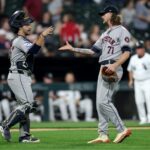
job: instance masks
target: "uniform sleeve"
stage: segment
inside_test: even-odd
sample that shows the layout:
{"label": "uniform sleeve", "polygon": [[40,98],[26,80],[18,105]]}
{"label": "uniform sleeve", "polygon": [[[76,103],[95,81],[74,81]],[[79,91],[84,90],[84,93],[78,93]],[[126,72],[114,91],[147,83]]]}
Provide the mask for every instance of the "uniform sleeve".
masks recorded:
{"label": "uniform sleeve", "polygon": [[121,47],[126,46],[130,46],[131,35],[130,35],[129,31],[124,28],[123,27],[121,38],[120,42],[121,40]]}
{"label": "uniform sleeve", "polygon": [[28,53],[28,52],[33,45],[32,43],[27,40],[20,40],[19,47],[18,48],[22,51],[26,53]]}
{"label": "uniform sleeve", "polygon": [[131,51],[130,43],[131,39],[131,36],[128,30],[124,28],[123,28],[120,38],[120,43],[122,52],[127,51]]}
{"label": "uniform sleeve", "polygon": [[102,49],[102,36],[101,36],[92,47],[91,50],[92,50],[96,53],[101,53]]}
{"label": "uniform sleeve", "polygon": [[145,16],[143,9],[143,6],[141,9],[141,5],[137,4],[135,8],[136,8],[136,14],[138,17],[141,16]]}

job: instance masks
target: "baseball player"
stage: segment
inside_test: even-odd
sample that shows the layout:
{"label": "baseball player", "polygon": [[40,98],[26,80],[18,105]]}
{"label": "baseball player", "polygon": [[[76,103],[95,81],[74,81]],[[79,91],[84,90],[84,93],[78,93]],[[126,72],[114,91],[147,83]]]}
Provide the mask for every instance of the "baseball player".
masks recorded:
{"label": "baseball player", "polygon": [[[98,138],[88,142],[89,143],[106,143],[110,142],[110,140],[108,136],[108,125],[109,121],[113,121],[112,122],[115,126],[118,132],[117,136],[116,137],[113,142],[115,143],[119,143],[121,142],[132,133],[131,132],[130,130],[126,128],[112,102],[112,97],[114,90],[122,76],[123,72],[121,65],[129,58],[131,49],[129,45],[130,39],[130,34],[127,29],[122,26],[121,23],[120,18],[118,14],[118,10],[115,6],[111,5],[106,7],[101,11],[100,10],[99,14],[103,20],[103,23],[105,23],[108,25],[108,29],[104,32],[96,42],[91,49],[77,48],[72,47],[67,41],[65,45],[58,49],[61,50],[69,50],[73,52],[78,52],[84,54],[95,55],[93,54],[99,53],[100,55],[99,61],[101,65],[101,66],[98,78],[96,102],[97,110],[99,119],[99,123],[98,128],[99,134]],[[115,72],[116,72],[118,79],[113,81],[114,82],[110,82],[104,79],[101,72],[102,72],[104,66],[107,66],[107,69],[104,71],[108,74],[111,74]]]}
{"label": "baseball player", "polygon": [[[129,73],[129,87],[132,87],[134,81],[135,96],[135,100],[137,107],[140,122],[139,124],[141,125],[146,123],[150,123],[150,54],[149,54],[145,52],[144,43],[143,41],[139,41],[136,46],[136,54],[131,57],[129,64],[127,69]],[[147,110],[147,114],[146,116],[145,104],[146,103]]]}
{"label": "baseball player", "polygon": [[2,124],[0,128],[0,129],[5,140],[10,141],[11,139],[10,128],[19,122],[20,124],[19,130],[20,130],[19,142],[37,142],[41,141],[37,138],[35,138],[31,137],[30,132],[30,126],[29,113],[35,110],[36,104],[36,103],[33,99],[33,95],[31,87],[31,76],[33,68],[33,59],[35,54],[37,54],[41,47],[44,43],[44,39],[47,35],[52,34],[53,28],[51,27],[48,28],[43,31],[37,38],[35,42],[36,43],[31,43],[26,37],[26,36],[31,34],[31,30],[32,28],[31,24],[34,20],[26,15],[23,11],[19,10],[19,11],[14,12],[9,21],[12,31],[17,34],[16,38],[13,40],[12,45],[10,51],[10,60],[11,64],[7,80],[9,86],[13,92],[18,102],[18,106]]}
{"label": "baseball player", "polygon": [[[4,91],[0,92],[0,121],[1,123],[3,119],[3,115],[5,119],[6,118],[9,116],[10,112],[10,102],[12,99],[11,95],[12,97],[12,95],[10,91],[8,90],[9,91]],[[6,75],[2,74],[1,77],[0,84],[6,84],[7,80],[6,82]]]}

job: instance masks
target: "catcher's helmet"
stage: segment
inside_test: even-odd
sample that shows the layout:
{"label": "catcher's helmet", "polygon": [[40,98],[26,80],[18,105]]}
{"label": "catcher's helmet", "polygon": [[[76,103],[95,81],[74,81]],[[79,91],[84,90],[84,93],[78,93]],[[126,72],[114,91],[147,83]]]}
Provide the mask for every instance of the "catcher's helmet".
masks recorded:
{"label": "catcher's helmet", "polygon": [[118,8],[116,6],[112,5],[108,6],[107,6],[102,10],[98,13],[101,17],[102,16],[107,13],[110,12],[118,14],[119,12]]}
{"label": "catcher's helmet", "polygon": [[24,11],[20,10],[16,11],[15,11],[11,17],[9,19],[9,23],[11,28],[14,29],[18,29],[24,25],[25,25],[29,24],[33,22],[33,19],[27,16],[26,15]]}

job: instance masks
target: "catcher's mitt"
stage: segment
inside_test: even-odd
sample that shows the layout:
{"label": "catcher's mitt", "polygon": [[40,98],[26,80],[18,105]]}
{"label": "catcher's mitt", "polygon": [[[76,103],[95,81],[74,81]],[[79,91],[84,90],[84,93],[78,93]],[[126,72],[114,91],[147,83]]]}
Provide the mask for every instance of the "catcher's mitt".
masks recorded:
{"label": "catcher's mitt", "polygon": [[112,71],[108,73],[106,71],[108,67],[107,66],[103,66],[105,67],[102,67],[102,72],[101,73],[103,80],[110,83],[113,82],[117,82],[118,81],[118,77],[116,72],[112,72]]}

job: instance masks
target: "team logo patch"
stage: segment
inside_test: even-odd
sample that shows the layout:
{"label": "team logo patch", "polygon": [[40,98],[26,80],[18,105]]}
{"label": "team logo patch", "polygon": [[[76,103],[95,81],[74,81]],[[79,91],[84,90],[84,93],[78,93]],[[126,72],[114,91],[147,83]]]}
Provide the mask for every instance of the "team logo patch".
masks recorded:
{"label": "team logo patch", "polygon": [[125,40],[128,44],[129,42],[129,37],[125,37],[124,41]]}

